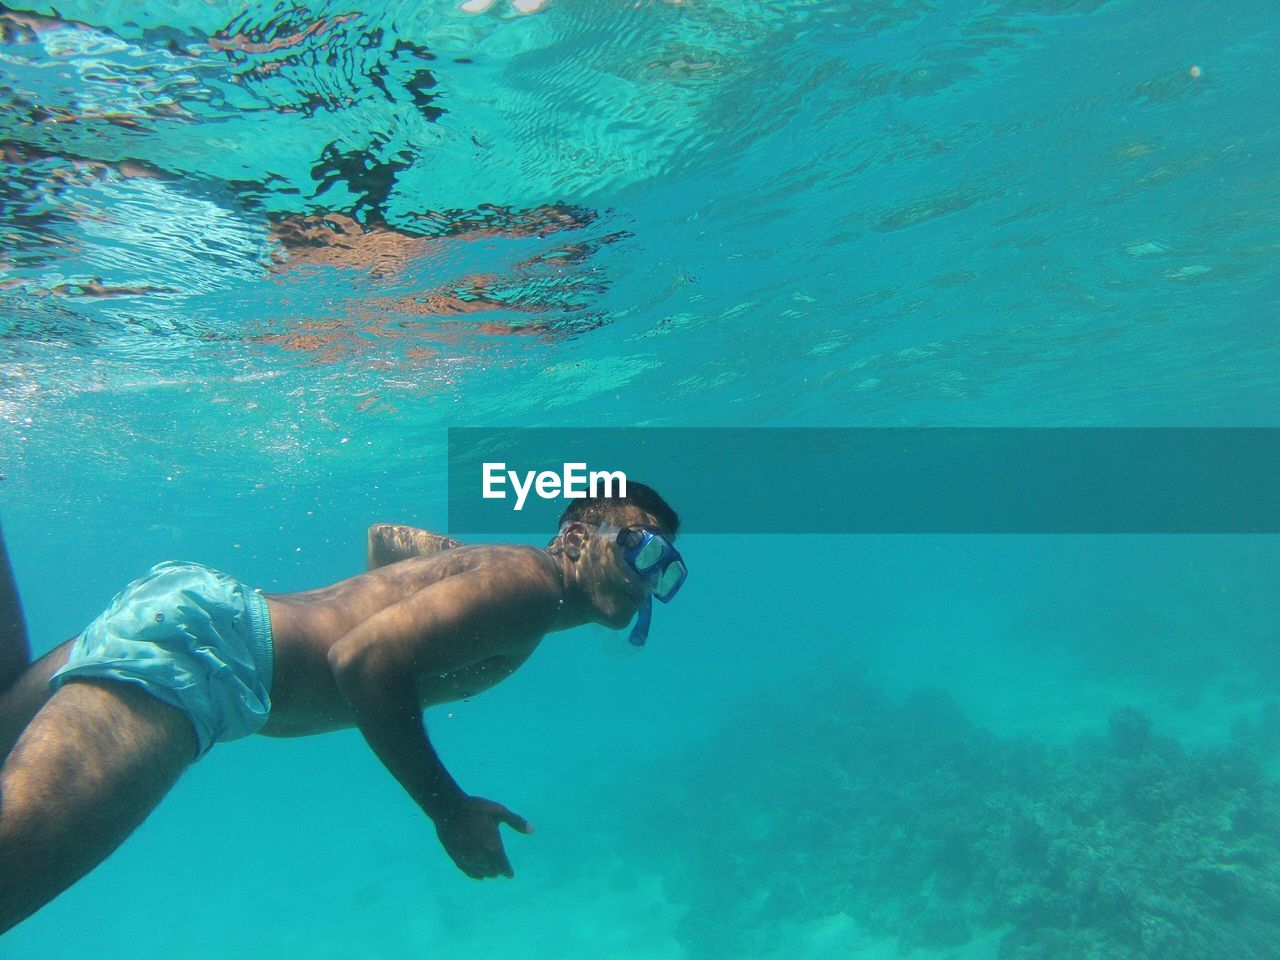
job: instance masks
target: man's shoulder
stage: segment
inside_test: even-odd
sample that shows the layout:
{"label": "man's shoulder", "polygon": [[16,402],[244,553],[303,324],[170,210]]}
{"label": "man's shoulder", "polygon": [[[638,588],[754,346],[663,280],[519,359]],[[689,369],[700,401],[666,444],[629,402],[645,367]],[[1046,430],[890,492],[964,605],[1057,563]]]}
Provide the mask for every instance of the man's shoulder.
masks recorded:
{"label": "man's shoulder", "polygon": [[480,602],[494,604],[496,608],[506,607],[514,616],[530,618],[530,623],[541,622],[540,614],[544,612],[552,619],[559,607],[563,592],[562,581],[554,559],[543,550],[532,546],[515,544],[492,544],[458,548],[468,552],[457,557],[460,568],[456,570],[458,586]]}
{"label": "man's shoulder", "polygon": [[[405,585],[404,613],[412,619],[421,615],[450,629],[478,630],[476,637],[491,647],[493,653],[528,655],[528,641],[542,636],[553,624],[561,606],[562,588],[551,558],[537,548],[515,545],[471,545],[437,558],[422,558],[421,567],[404,571],[412,580]],[[433,561],[441,565],[435,569],[427,567]]]}
{"label": "man's shoulder", "polygon": [[472,544],[458,547],[437,555],[409,558],[383,570],[375,571],[369,576],[397,576],[409,579],[418,587],[443,586],[456,580],[458,586],[483,584],[486,588],[500,593],[505,586],[512,590],[559,591],[560,583],[554,561],[544,550],[529,545],[515,544]]}
{"label": "man's shoulder", "polygon": [[558,587],[559,579],[555,575],[555,561],[542,549],[528,545],[518,544],[483,544],[458,549],[467,551],[461,558],[471,560],[473,568],[487,570],[500,579],[510,579],[514,582],[530,582],[543,585],[553,583]]}

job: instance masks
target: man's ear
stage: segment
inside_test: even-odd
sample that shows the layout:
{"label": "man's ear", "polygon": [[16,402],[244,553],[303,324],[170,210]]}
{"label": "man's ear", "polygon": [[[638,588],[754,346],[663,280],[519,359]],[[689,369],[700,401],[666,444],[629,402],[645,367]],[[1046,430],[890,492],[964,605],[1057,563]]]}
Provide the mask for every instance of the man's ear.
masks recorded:
{"label": "man's ear", "polygon": [[586,524],[576,521],[567,525],[561,532],[559,536],[565,552],[570,559],[575,561],[581,556],[590,533]]}

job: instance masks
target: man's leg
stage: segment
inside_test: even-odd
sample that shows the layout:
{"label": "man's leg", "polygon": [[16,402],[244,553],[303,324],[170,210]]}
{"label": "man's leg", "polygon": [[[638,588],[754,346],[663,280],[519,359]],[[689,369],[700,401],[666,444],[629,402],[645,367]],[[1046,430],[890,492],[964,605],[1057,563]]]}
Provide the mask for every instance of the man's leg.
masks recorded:
{"label": "man's leg", "polygon": [[50,698],[52,692],[49,686],[50,677],[66,663],[74,638],[50,651],[30,666],[7,690],[0,694],[0,765],[2,765],[27,725]]}
{"label": "man's leg", "polygon": [[197,744],[193,728],[185,714],[130,685],[109,682],[69,681],[57,690],[24,731],[0,772],[0,934],[33,913],[106,858],[148,815],[194,757]]}
{"label": "man's leg", "polygon": [[4,542],[2,529],[0,529],[0,694],[11,685],[30,663],[30,648],[22,608]]}

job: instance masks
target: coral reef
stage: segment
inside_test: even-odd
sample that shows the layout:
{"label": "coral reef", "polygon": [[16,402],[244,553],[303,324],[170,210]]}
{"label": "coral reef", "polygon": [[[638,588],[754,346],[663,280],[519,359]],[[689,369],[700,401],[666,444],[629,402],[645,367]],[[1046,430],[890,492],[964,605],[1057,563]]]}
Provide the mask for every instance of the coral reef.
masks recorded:
{"label": "coral reef", "polygon": [[1277,746],[1275,706],[1223,747],[1193,753],[1154,730],[1148,717],[1132,708],[1116,711],[1100,734],[1063,748],[999,738],[970,724],[945,694],[925,691],[897,704],[861,681],[825,679],[810,684],[803,713],[782,714],[773,709],[740,714],[717,741],[688,758],[690,776],[662,777],[675,785],[648,800],[642,826],[668,880],[668,896],[688,906],[680,932],[691,956],[760,956],[785,951],[798,923],[845,913],[871,934],[896,936],[903,951],[919,947],[959,956],[973,936],[1003,930],[999,955],[1006,960],[1046,960],[1057,957],[1180,960],[1273,958],[1280,939],[1280,792],[1264,771],[1264,752]]}

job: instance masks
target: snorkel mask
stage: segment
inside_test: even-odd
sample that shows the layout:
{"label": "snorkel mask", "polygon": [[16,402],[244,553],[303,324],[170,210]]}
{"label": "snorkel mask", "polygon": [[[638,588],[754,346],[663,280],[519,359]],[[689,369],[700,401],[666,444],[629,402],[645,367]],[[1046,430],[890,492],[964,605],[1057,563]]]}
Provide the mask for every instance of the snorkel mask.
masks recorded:
{"label": "snorkel mask", "polygon": [[621,551],[621,559],[646,585],[647,593],[640,608],[628,639],[633,647],[642,647],[646,642],[652,618],[652,601],[654,597],[664,603],[670,602],[687,578],[687,568],[678,551],[664,535],[647,527],[635,527],[619,528],[607,523],[596,524],[597,534],[615,542]]}

